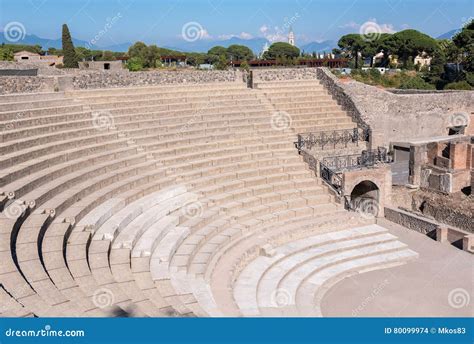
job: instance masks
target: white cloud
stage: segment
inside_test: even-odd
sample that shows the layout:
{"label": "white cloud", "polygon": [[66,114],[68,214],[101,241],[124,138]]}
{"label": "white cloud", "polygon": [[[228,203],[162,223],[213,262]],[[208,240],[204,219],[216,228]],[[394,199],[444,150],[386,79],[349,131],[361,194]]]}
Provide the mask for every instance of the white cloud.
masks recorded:
{"label": "white cloud", "polygon": [[377,23],[377,19],[376,18],[372,18],[368,20],[368,22],[372,22],[376,24],[380,27],[381,31],[381,33],[395,33],[396,31],[393,24],[389,24],[387,23],[381,24]]}
{"label": "white cloud", "polygon": [[358,31],[363,25],[368,23],[373,24],[380,28],[380,33],[394,33],[396,32],[395,28],[393,24],[385,23],[377,23],[377,19],[375,18],[370,18],[364,23],[359,24],[353,21],[347,23],[339,26],[339,28],[347,29],[351,29],[354,31]]}
{"label": "white cloud", "polygon": [[265,37],[268,41],[273,42],[285,41],[285,43],[288,39],[288,34],[287,29],[283,29],[277,26],[271,28],[265,24],[261,26],[259,30],[263,37]]}
{"label": "white cloud", "polygon": [[246,40],[252,39],[253,37],[254,36],[249,33],[245,32],[241,32],[240,34],[223,34],[218,36],[218,39],[223,40],[227,40],[232,38],[235,37]]}
{"label": "white cloud", "polygon": [[242,39],[252,39],[253,37],[250,33],[244,32],[240,32],[242,33],[238,36]]}
{"label": "white cloud", "polygon": [[200,29],[200,35],[201,39],[210,39],[214,38],[210,35],[206,29],[202,29],[201,31]]}
{"label": "white cloud", "polygon": [[359,29],[360,25],[353,21],[352,21],[350,22],[349,22],[345,24],[339,26],[339,28],[344,28]]}

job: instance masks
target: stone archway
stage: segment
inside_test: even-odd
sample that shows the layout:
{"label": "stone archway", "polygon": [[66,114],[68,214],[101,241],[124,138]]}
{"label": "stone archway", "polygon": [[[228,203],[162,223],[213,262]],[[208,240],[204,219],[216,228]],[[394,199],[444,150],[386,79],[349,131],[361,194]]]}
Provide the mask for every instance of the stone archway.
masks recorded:
{"label": "stone archway", "polygon": [[352,208],[360,212],[369,216],[378,217],[381,211],[380,200],[380,190],[378,186],[373,182],[369,180],[365,180],[358,183],[352,190],[350,196],[351,204]]}

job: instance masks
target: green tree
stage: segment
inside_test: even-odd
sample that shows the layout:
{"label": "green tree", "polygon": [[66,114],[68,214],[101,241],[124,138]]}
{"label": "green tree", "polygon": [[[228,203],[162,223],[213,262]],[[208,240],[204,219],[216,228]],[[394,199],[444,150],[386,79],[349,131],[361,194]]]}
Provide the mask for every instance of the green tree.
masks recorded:
{"label": "green tree", "polygon": [[233,60],[251,60],[254,56],[252,50],[245,46],[241,45],[232,45],[227,48],[227,55]]}
{"label": "green tree", "polygon": [[62,48],[64,55],[64,67],[69,68],[78,68],[78,61],[75,50],[72,40],[70,32],[68,27],[67,24],[63,24],[62,29]]}
{"label": "green tree", "polygon": [[275,59],[280,58],[291,59],[299,57],[300,53],[300,49],[287,43],[283,42],[278,42],[272,44],[264,55],[264,59]]}
{"label": "green tree", "polygon": [[429,70],[425,74],[425,80],[430,83],[436,86],[437,89],[443,89],[447,81],[443,79],[444,73],[444,66],[447,61],[446,56],[443,50],[439,48],[434,54],[431,60],[430,66]]}
{"label": "green tree", "polygon": [[[155,62],[159,61],[160,64],[161,62],[161,55],[162,55],[159,47],[155,45],[150,45],[147,50],[145,58],[145,67],[149,68],[153,68],[157,67],[157,63]],[[163,55],[167,55],[169,54],[165,54]]]}
{"label": "green tree", "polygon": [[399,58],[405,68],[409,63],[410,59],[414,59],[418,55],[424,52],[430,55],[440,49],[437,41],[431,37],[416,30],[408,29],[395,33],[385,40],[382,45],[386,52],[395,53]]}
{"label": "green tree", "polygon": [[364,40],[362,35],[358,34],[348,34],[341,37],[338,42],[338,45],[342,53],[351,57],[355,59],[355,67],[356,69],[360,67],[359,60],[359,54],[362,54],[363,50],[366,49],[367,42]]}
{"label": "green tree", "polygon": [[192,66],[198,66],[206,62],[207,58],[207,54],[197,53],[188,53],[187,55],[186,53],[187,59],[187,63]]}
{"label": "green tree", "polygon": [[[362,45],[361,56],[370,58],[370,67],[373,67],[374,58],[379,52],[383,51],[384,42],[390,38],[391,34],[386,33],[382,33],[377,39],[367,41]],[[384,55],[382,61],[381,66],[386,66],[388,63],[388,56]]]}
{"label": "green tree", "polygon": [[215,46],[208,51],[208,55],[215,55],[219,56],[224,55],[227,53],[227,49],[225,47],[221,46]]}
{"label": "green tree", "polygon": [[127,68],[131,71],[139,71],[143,69],[143,64],[144,64],[143,60],[139,57],[135,56],[135,57],[130,58],[127,63]]}
{"label": "green tree", "polygon": [[464,77],[470,85],[474,87],[474,20],[472,20],[464,26],[460,32],[456,34],[453,38],[453,42],[459,53],[460,58],[459,61],[463,65],[464,69]]}
{"label": "green tree", "polygon": [[[48,53],[48,55],[62,55],[62,51],[58,49],[51,47],[49,47],[47,51]],[[76,52],[77,54],[77,49],[79,48],[76,48]]]}
{"label": "green tree", "polygon": [[130,58],[138,58],[142,61],[145,62],[148,51],[148,48],[146,44],[142,42],[136,42],[136,43],[129,47],[128,54]]}
{"label": "green tree", "polygon": [[3,61],[13,61],[14,57],[14,55],[13,50],[9,47],[1,46],[0,49],[0,60]]}
{"label": "green tree", "polygon": [[206,62],[211,64],[215,64],[219,62],[220,56],[228,54],[227,53],[227,49],[224,47],[220,46],[216,46],[212,48],[207,52]]}
{"label": "green tree", "polygon": [[216,65],[216,69],[221,70],[226,70],[228,66],[228,62],[226,56],[224,54],[220,56],[219,60]]}
{"label": "green tree", "polygon": [[112,61],[116,60],[114,53],[111,51],[103,51],[101,58],[102,61]]}

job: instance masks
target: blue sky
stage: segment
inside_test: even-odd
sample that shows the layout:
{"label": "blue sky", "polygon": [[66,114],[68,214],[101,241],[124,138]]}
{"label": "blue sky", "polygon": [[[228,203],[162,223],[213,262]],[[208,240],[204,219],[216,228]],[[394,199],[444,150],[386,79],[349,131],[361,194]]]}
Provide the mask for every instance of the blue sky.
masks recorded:
{"label": "blue sky", "polygon": [[398,31],[407,28],[414,28],[435,36],[460,27],[465,21],[474,16],[474,0],[297,0],[155,0],[0,0],[0,32],[9,22],[19,22],[23,24],[28,34],[35,34],[44,38],[59,38],[61,23],[67,23],[74,37],[88,41],[92,39],[109,23],[113,22],[101,36],[100,46],[139,40],[160,45],[169,45],[182,39],[182,26],[190,22],[198,23],[202,39],[222,39],[234,35],[244,38],[265,37],[278,40],[280,36],[286,35],[288,23],[292,24],[298,42],[320,41],[329,39],[336,40],[343,34],[349,32],[358,32],[361,25],[367,21],[376,22],[383,32]]}

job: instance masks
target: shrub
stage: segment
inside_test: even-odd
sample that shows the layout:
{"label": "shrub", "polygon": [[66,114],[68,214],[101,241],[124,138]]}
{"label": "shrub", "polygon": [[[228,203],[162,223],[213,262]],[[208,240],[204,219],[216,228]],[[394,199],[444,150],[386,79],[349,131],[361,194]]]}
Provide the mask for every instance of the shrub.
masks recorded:
{"label": "shrub", "polygon": [[474,72],[467,72],[466,75],[466,80],[470,85],[474,87]]}
{"label": "shrub", "polygon": [[369,74],[371,78],[375,81],[377,81],[381,80],[381,76],[382,76],[379,70],[374,68],[373,68],[369,70]]}
{"label": "shrub", "polygon": [[447,84],[444,88],[446,90],[472,90],[472,88],[470,84],[466,81],[459,81],[461,82],[456,82]]}
{"label": "shrub", "polygon": [[436,88],[432,85],[426,82],[420,77],[419,76],[411,77],[407,76],[406,78],[402,80],[400,85],[399,88],[402,89],[412,89],[431,90]]}
{"label": "shrub", "polygon": [[127,67],[129,70],[130,71],[139,71],[143,69],[144,62],[143,61],[143,60],[138,57],[133,57],[128,60]]}

